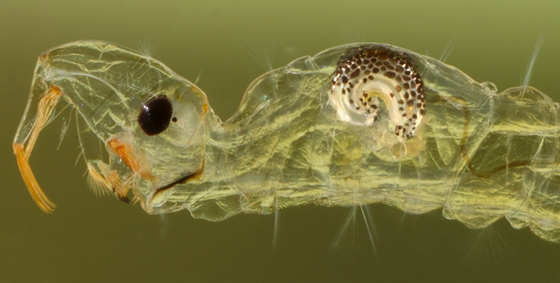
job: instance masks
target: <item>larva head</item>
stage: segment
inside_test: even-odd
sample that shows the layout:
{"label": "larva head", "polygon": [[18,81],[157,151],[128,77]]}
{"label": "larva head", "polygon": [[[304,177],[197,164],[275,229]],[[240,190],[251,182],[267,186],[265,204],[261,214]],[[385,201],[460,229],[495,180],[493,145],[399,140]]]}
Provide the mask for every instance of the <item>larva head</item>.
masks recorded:
{"label": "larva head", "polygon": [[28,104],[14,141],[14,148],[22,174],[34,199],[47,213],[54,207],[42,192],[34,178],[27,162],[39,131],[64,108],[62,101],[67,102],[76,112],[80,141],[89,172],[89,177],[95,187],[114,192],[119,199],[127,200],[127,191],[133,187],[135,195],[141,199],[156,190],[194,174],[202,169],[206,129],[206,115],[209,111],[206,95],[194,85],[174,73],[161,63],[151,58],[108,43],[88,41],[68,44],[54,49],[41,56],[35,72]]}
{"label": "larva head", "polygon": [[385,114],[389,125],[394,128],[395,134],[401,140],[413,137],[425,114],[425,99],[422,81],[414,63],[407,55],[384,45],[369,44],[351,48],[340,58],[331,82],[331,103],[336,109],[340,119],[358,125],[371,125],[377,121]]}

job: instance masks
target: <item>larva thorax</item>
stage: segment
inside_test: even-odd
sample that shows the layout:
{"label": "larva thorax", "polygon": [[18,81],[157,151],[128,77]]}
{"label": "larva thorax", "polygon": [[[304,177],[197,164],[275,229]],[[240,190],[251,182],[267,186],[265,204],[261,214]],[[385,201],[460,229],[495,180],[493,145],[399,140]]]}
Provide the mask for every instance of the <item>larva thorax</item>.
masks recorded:
{"label": "larva thorax", "polygon": [[[371,125],[379,119],[384,111],[390,120],[389,124],[394,127],[395,133],[399,140],[409,139],[413,137],[425,114],[425,99],[422,81],[414,63],[408,56],[386,46],[373,44],[350,48],[347,53],[340,58],[331,83],[331,103],[336,109],[340,119],[358,125]],[[385,104],[381,105],[379,99]]]}

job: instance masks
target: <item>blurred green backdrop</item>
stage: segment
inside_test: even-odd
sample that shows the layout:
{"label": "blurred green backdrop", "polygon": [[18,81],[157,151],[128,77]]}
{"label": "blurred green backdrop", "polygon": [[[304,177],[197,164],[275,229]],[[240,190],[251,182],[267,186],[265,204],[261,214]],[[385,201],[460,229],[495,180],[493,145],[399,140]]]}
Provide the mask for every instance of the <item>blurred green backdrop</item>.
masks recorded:
{"label": "blurred green backdrop", "polygon": [[554,1],[266,1],[248,0],[226,1],[23,1],[3,0],[0,9],[0,86],[2,131],[0,140],[2,189],[0,193],[0,282],[7,282],[411,282],[547,282],[560,280],[560,245],[543,242],[526,229],[514,231],[504,219],[483,231],[468,230],[460,222],[444,220],[439,211],[419,216],[406,215],[392,208],[377,205],[370,208],[376,227],[376,254],[372,251],[363,222],[359,220],[335,252],[329,250],[349,211],[345,208],[300,207],[280,211],[278,244],[272,248],[274,216],[240,215],[219,223],[193,220],[187,211],[163,216],[148,216],[137,206],[127,205],[111,197],[96,197],[88,189],[83,161],[75,162],[79,153],[76,133],[71,128],[58,151],[61,122],[53,123],[40,137],[31,160],[36,176],[46,193],[59,206],[53,215],[46,215],[37,208],[27,192],[19,174],[11,149],[12,139],[24,109],[36,60],[41,52],[67,42],[83,39],[105,40],[148,52],[184,77],[194,81],[206,92],[213,108],[224,120],[234,112],[247,86],[255,77],[271,68],[282,66],[303,55],[311,55],[332,46],[359,41],[390,43],[438,58],[448,50],[446,62],[456,66],[478,81],[493,81],[500,90],[521,84],[536,42],[542,36],[544,40],[529,83],[560,101],[557,86],[560,62],[560,1]]}

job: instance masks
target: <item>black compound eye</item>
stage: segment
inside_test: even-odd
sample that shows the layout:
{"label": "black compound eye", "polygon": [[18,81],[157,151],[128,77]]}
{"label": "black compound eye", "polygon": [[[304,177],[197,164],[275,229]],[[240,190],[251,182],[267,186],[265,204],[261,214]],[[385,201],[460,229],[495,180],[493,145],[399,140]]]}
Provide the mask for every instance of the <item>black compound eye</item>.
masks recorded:
{"label": "black compound eye", "polygon": [[169,125],[172,117],[173,109],[172,105],[169,99],[164,95],[160,95],[151,99],[143,104],[137,119],[141,129],[149,136],[156,135],[164,131]]}

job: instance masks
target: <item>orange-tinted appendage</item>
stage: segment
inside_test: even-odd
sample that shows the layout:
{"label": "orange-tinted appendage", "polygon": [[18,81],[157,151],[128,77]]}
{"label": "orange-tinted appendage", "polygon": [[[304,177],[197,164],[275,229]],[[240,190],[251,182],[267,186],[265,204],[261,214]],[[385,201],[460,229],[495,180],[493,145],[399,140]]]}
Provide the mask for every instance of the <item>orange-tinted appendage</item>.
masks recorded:
{"label": "orange-tinted appendage", "polygon": [[137,157],[134,151],[129,144],[118,139],[114,139],[107,142],[108,146],[112,149],[133,172],[138,174],[147,180],[154,180],[155,178],[147,169],[145,164],[143,164],[141,160]]}
{"label": "orange-tinted appendage", "polygon": [[22,144],[13,144],[13,148],[21,175],[27,187],[29,192],[33,199],[40,209],[47,213],[52,213],[56,205],[48,199],[40,187],[30,167],[28,160],[25,156],[25,151]]}
{"label": "orange-tinted appendage", "polygon": [[29,136],[24,143],[14,143],[13,148],[20,172],[23,178],[28,190],[36,204],[46,213],[52,213],[56,205],[48,199],[40,187],[33,173],[29,164],[29,159],[40,132],[48,122],[62,94],[62,91],[59,87],[52,85],[48,91],[40,97],[38,104],[36,117]]}

